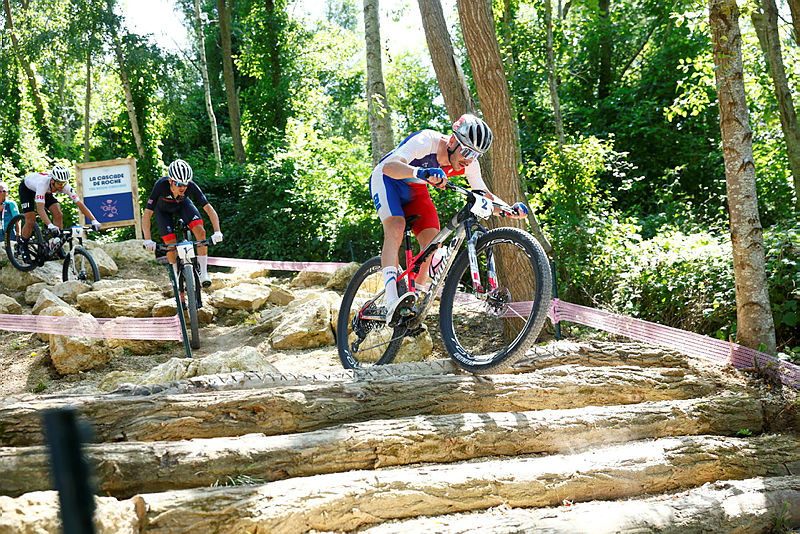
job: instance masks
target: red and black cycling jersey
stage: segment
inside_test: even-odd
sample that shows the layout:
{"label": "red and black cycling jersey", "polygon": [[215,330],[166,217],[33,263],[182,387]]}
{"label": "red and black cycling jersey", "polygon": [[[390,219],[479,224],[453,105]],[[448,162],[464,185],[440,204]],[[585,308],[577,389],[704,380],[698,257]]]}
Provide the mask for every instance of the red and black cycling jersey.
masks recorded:
{"label": "red and black cycling jersey", "polygon": [[185,192],[185,195],[175,196],[172,193],[168,177],[162,177],[155,183],[152,191],[147,203],[147,208],[154,211],[175,212],[181,208],[181,204],[190,196],[199,209],[210,203],[194,181],[190,182]]}

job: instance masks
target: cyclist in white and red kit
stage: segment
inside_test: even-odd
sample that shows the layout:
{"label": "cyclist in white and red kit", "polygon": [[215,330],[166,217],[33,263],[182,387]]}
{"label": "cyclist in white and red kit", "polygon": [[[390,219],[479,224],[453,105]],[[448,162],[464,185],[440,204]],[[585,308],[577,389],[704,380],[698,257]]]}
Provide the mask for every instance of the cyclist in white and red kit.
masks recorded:
{"label": "cyclist in white and red kit", "polygon": [[[411,308],[417,297],[413,291],[398,296],[397,284],[399,248],[404,234],[406,216],[420,215],[413,225],[412,230],[422,248],[426,247],[440,230],[438,215],[427,188],[428,183],[443,189],[450,177],[464,175],[472,190],[482,190],[488,198],[493,198],[482,178],[478,160],[491,146],[493,139],[492,131],[484,121],[472,114],[464,114],[453,125],[453,132],[450,136],[431,130],[424,130],[413,133],[404,139],[397,148],[382,158],[371,174],[369,185],[370,193],[384,229],[384,237],[381,255],[381,264],[385,284],[387,308],[386,321],[388,325],[397,311]],[[423,284],[427,278],[428,259],[421,269],[416,281]],[[527,216],[527,209],[520,205],[515,205],[517,212],[512,218],[523,218]]]}
{"label": "cyclist in white and red kit", "polygon": [[70,173],[63,165],[55,165],[50,172],[28,174],[19,184],[19,192],[20,206],[25,218],[25,223],[21,231],[22,237],[26,239],[32,235],[37,213],[51,234],[59,234],[63,227],[63,214],[59,203],[54,194],[61,193],[66,194],[76,205],[90,223],[94,230],[98,230],[102,227],[89,209],[78,196],[69,184]]}

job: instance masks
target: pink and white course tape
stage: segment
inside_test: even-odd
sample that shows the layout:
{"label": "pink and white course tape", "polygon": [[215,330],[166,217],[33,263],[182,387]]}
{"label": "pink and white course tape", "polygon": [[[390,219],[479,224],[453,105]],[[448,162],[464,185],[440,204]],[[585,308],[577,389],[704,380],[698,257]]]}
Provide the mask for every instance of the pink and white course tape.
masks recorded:
{"label": "pink and white course tape", "polygon": [[175,315],[170,317],[150,318],[142,318],[120,317],[112,319],[103,318],[97,319],[90,316],[81,316],[77,317],[61,316],[12,315],[0,314],[0,330],[20,331],[80,337],[149,340],[183,340],[179,316]]}
{"label": "pink and white course tape", "polygon": [[286,262],[262,260],[257,260],[215,257],[208,257],[208,265],[228,267],[241,267],[248,268],[263,267],[274,270],[297,271],[333,272],[339,268],[348,264],[337,262]]}
{"label": "pink and white course tape", "polygon": [[737,368],[748,368],[757,367],[773,374],[784,384],[800,390],[800,366],[783,361],[761,352],[737,344],[642,320],[619,315],[554,299],[551,305],[550,316],[555,322],[569,321],[627,337],[631,339],[674,349],[691,356],[723,365],[730,364]]}

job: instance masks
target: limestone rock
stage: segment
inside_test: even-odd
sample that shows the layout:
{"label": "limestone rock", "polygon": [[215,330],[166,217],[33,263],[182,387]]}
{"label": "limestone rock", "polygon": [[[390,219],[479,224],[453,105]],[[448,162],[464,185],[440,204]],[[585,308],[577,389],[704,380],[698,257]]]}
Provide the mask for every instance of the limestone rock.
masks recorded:
{"label": "limestone rock", "polygon": [[289,287],[297,287],[301,288],[313,286],[324,286],[331,277],[330,273],[317,272],[313,271],[300,271],[292,281]]}
{"label": "limestone rock", "polygon": [[48,289],[42,289],[33,308],[32,313],[35,315],[48,308],[53,306],[62,307],[70,307],[67,303]]}
{"label": "limestone rock", "polygon": [[270,285],[271,289],[270,295],[267,302],[280,306],[284,306],[288,304],[294,300],[295,296],[290,292],[278,286]]}
{"label": "limestone rock", "polygon": [[4,294],[0,294],[0,314],[13,314],[17,315],[22,313],[22,307],[17,300],[9,296]]}
{"label": "limestone rock", "polygon": [[[42,310],[38,315],[42,317],[49,316],[55,317],[66,316],[79,316],[82,314],[75,308],[67,304],[61,305],[54,305]],[[50,339],[50,334],[44,333],[37,333],[36,335],[42,342],[49,343]]]}
{"label": "limestone rock", "polygon": [[338,291],[344,291],[355,273],[361,265],[356,262],[351,262],[335,271],[326,284],[326,288]]}
{"label": "limestone rock", "polygon": [[[167,317],[175,315],[177,312],[177,307],[174,298],[170,298],[160,301],[152,308],[152,317]],[[203,306],[198,311],[198,321],[202,324],[210,324],[213,320],[217,313],[216,308],[205,302],[203,302]]]}
{"label": "limestone rock", "polygon": [[112,391],[123,383],[134,383],[139,385],[158,384],[199,376],[240,371],[252,371],[266,373],[280,373],[255,347],[244,346],[233,350],[216,352],[202,359],[174,358],[153,368],[150,372],[144,375],[132,372],[115,372],[109,373],[99,386],[103,391]]}
{"label": "limestone rock", "polygon": [[281,307],[267,309],[261,312],[258,322],[258,324],[251,328],[250,332],[254,335],[263,334],[271,334],[275,329],[283,320],[285,308]]}
{"label": "limestone rock", "polygon": [[101,247],[97,247],[89,251],[91,254],[97,265],[101,277],[111,276],[118,272],[118,266],[112,257]]}
{"label": "limestone rock", "polygon": [[427,330],[415,337],[405,337],[398,352],[393,361],[395,363],[419,361],[425,361],[433,350],[433,342],[431,337]]}
{"label": "limestone rock", "polygon": [[235,286],[221,289],[212,294],[212,304],[217,307],[231,309],[240,309],[254,311],[260,308],[266,303],[271,291],[270,288],[250,283],[244,283]]}
{"label": "limestone rock", "polygon": [[154,306],[163,300],[163,296],[157,285],[151,281],[135,280],[102,280],[94,284],[94,290],[77,296],[78,307],[83,311],[91,313],[94,317],[117,317],[121,316],[138,317],[149,317]]}
{"label": "limestone rock", "polygon": [[283,319],[279,325],[275,328],[270,339],[272,346],[277,349],[300,349],[313,348],[335,344],[331,323],[332,319],[330,297],[324,293],[311,293],[304,298],[294,301],[285,308]]}
{"label": "limestone rock", "polygon": [[71,281],[57,283],[52,289],[52,293],[58,297],[71,304],[76,304],[77,296],[91,290],[91,288],[88,284],[75,280],[69,280]]}
{"label": "limestone rock", "polygon": [[46,282],[49,286],[62,281],[62,269],[63,265],[61,261],[49,261],[42,266],[36,268],[29,272],[23,272],[16,269],[10,264],[0,269],[0,286],[16,290],[24,290],[32,284],[39,282]]}
{"label": "limestone rock", "polygon": [[25,289],[25,300],[26,304],[31,305],[35,304],[42,289],[49,287],[49,285],[45,282],[38,282],[33,284],[32,284]]}
{"label": "limestone rock", "polygon": [[[113,258],[124,260],[139,261],[150,261],[155,259],[154,253],[147,251],[143,248],[144,240],[132,239],[127,241],[106,243],[99,244],[105,251],[109,255]],[[90,246],[92,250],[94,249]]]}
{"label": "limestone rock", "polygon": [[[57,372],[62,375],[74,374],[80,371],[89,370],[107,363],[120,351],[112,349],[104,338],[87,338],[68,336],[50,335],[50,358]],[[86,317],[88,320],[95,321],[90,315],[80,313],[68,306],[62,307],[54,306],[47,310],[50,315]]]}

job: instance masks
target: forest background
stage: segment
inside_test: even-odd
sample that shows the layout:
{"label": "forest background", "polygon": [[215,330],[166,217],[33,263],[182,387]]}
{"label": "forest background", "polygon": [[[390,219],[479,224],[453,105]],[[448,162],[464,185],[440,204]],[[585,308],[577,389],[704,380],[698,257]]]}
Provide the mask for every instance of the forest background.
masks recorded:
{"label": "forest background", "polygon": [[[366,185],[375,154],[368,115],[368,80],[363,9],[357,0],[326,0],[320,20],[304,18],[297,2],[282,0],[179,0],[174,24],[187,26],[190,49],[170,51],[127,29],[118,0],[3,0],[5,24],[0,43],[0,178],[11,185],[13,199],[21,176],[54,165],[128,157],[137,157],[141,200],[172,160],[181,157],[192,164],[197,181],[219,213],[225,238],[213,254],[255,259],[363,261],[379,252],[382,233]],[[518,139],[520,185],[552,246],[561,298],[729,340],[736,335],[736,299],[708,6],[695,0],[493,0],[494,29],[508,83]],[[764,27],[765,1],[740,2],[745,89],[751,122],[760,221],[763,226],[767,279],[778,348],[782,357],[800,360],[800,205],[797,188],[800,166],[793,170],[792,143],[800,140],[797,123],[787,123],[787,93],[777,90],[765,40],[754,30]],[[450,120],[428,55],[414,51],[394,52],[381,40],[386,117],[390,120],[392,144],[423,127],[448,132]],[[800,86],[800,1],[778,1],[776,29],[791,111]],[[478,98],[458,16],[452,2],[444,4],[448,31],[472,98]],[[415,1],[384,2],[378,18],[383,28],[419,8]],[[433,195],[443,220],[460,207],[458,198],[434,190]],[[556,122],[549,76],[552,72],[562,119]],[[422,27],[408,31],[408,40],[425,41]],[[132,228],[112,232],[114,240],[133,237]],[[548,41],[546,19],[551,18],[552,38]]]}

